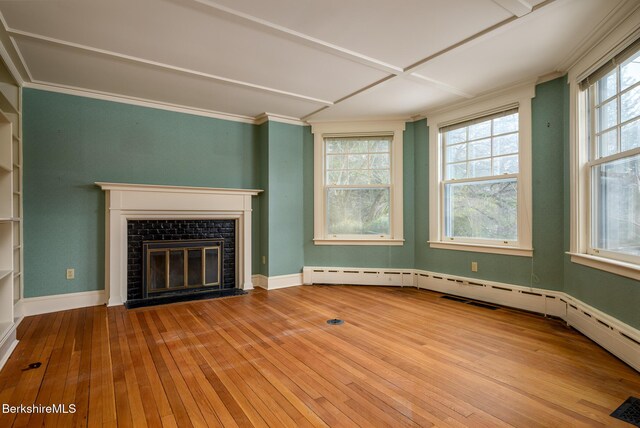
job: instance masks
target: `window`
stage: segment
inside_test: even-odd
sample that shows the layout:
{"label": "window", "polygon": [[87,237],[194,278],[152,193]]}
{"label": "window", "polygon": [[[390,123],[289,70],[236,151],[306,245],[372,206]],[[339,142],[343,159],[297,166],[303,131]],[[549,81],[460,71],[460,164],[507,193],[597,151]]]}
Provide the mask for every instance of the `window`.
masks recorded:
{"label": "window", "polygon": [[[596,262],[617,264],[621,267],[631,265],[632,270],[640,271],[640,203],[640,40],[619,53],[579,83],[578,99],[581,105],[579,121],[580,130],[577,143],[581,148],[577,161],[579,178],[577,182],[584,183],[577,209],[583,211],[584,220],[577,234],[582,235],[572,247],[573,255],[585,254],[594,257]],[[638,275],[630,271],[624,272],[614,267],[614,272],[629,276]],[[572,260],[588,264],[582,259],[572,257]]]}
{"label": "window", "polygon": [[431,247],[459,250],[519,255],[531,255],[530,197],[530,98],[526,90],[522,100],[484,110],[480,108],[501,102],[499,100],[481,103],[476,114],[472,108],[448,111],[444,116],[429,117],[431,153],[430,241]]}
{"label": "window", "polygon": [[383,124],[377,123],[339,124],[314,124],[313,129],[315,137],[315,173],[314,242],[319,245],[335,244],[356,245],[402,245],[402,133],[405,123]]}

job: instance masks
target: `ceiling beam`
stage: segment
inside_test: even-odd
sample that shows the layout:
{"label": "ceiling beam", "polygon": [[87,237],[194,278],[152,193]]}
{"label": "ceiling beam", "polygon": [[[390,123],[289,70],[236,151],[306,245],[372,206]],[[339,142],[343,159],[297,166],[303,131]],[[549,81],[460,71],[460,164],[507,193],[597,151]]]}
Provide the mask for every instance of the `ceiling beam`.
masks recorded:
{"label": "ceiling beam", "polygon": [[340,46],[331,43],[274,23],[270,21],[242,12],[217,3],[212,0],[190,0],[195,2],[212,8],[220,12],[237,17],[262,27],[268,28],[277,32],[288,36],[299,42],[303,41],[305,44],[310,45],[338,56],[345,57],[361,64],[392,74],[398,74],[403,72],[403,68]]}
{"label": "ceiling beam", "polygon": [[533,5],[531,1],[523,0],[492,0],[497,4],[509,12],[518,17],[524,16],[529,13],[533,10]]}
{"label": "ceiling beam", "polygon": [[[33,39],[47,43],[62,46],[93,53],[98,55],[107,56],[134,63],[141,64],[174,72],[184,74],[216,81],[221,83],[233,85],[303,100],[325,105],[333,105],[333,101],[325,100],[317,98],[278,89],[233,79],[185,68],[120,53],[71,42],[37,34],[9,28],[5,28],[6,32],[12,37]],[[16,44],[15,49],[21,54]]]}

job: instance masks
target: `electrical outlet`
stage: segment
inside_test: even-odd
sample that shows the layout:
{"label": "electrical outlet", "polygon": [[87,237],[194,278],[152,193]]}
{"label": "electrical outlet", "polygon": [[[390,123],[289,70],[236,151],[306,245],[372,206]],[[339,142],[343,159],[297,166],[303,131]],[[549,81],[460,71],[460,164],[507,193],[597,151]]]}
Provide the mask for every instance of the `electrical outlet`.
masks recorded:
{"label": "electrical outlet", "polygon": [[478,263],[474,261],[475,262],[471,262],[471,271],[473,272],[477,272],[478,270]]}
{"label": "electrical outlet", "polygon": [[70,268],[66,270],[66,279],[70,280],[75,278],[75,269],[71,268]]}
{"label": "electrical outlet", "polygon": [[266,256],[262,256],[262,263],[263,265],[266,264]]}

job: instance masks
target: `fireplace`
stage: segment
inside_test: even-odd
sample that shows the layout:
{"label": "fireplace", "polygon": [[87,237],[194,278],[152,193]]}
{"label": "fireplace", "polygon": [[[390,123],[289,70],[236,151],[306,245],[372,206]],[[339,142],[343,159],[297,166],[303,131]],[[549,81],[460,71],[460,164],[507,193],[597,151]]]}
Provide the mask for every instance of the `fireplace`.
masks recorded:
{"label": "fireplace", "polygon": [[203,290],[218,289],[222,286],[223,267],[221,262],[224,242],[221,238],[216,240],[189,240],[167,241],[144,241],[142,245],[143,249],[143,263],[142,274],[143,298],[171,293],[180,293],[195,290]]}
{"label": "fireplace", "polygon": [[207,293],[211,297],[228,295],[240,291],[236,283],[237,249],[236,219],[129,219],[127,225],[127,308],[135,307],[198,297],[200,293],[217,291],[217,293]]}
{"label": "fireplace", "polygon": [[[116,183],[97,183],[106,193],[106,254],[105,289],[109,306],[125,304],[128,308],[173,301],[187,300],[211,293],[222,295],[240,293],[253,288],[251,270],[251,226],[252,196],[256,196],[261,190],[126,184]],[[147,289],[146,262],[154,263],[156,278],[156,285]],[[145,244],[148,252],[158,255],[152,262],[143,255]],[[207,260],[216,260],[220,269],[215,270],[215,263],[207,265]],[[182,270],[182,282],[177,278]]]}

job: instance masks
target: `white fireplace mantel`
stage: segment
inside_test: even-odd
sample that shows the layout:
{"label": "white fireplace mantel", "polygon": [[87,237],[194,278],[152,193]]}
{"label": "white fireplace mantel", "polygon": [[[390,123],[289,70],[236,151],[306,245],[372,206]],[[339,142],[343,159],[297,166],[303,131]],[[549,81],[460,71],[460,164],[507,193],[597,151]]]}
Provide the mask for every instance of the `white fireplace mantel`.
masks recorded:
{"label": "white fireplace mantel", "polygon": [[237,265],[237,275],[236,280],[239,288],[246,290],[254,288],[251,282],[251,198],[263,190],[153,185],[95,182],[106,192],[105,277],[105,291],[109,306],[122,305],[127,300],[127,220],[161,219],[236,219]]}

